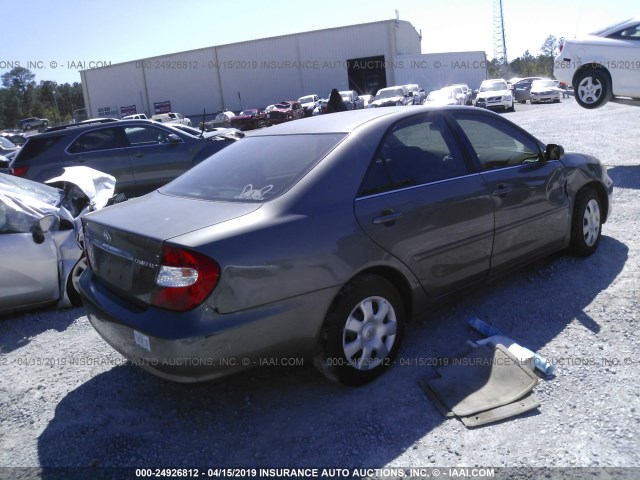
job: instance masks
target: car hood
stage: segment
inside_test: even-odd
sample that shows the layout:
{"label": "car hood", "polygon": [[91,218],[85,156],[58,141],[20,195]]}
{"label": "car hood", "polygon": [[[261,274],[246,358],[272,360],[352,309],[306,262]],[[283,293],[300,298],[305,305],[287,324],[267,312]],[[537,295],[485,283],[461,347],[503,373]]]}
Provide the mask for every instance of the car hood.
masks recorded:
{"label": "car hood", "polygon": [[259,209],[262,203],[224,202],[210,201],[172,196],[159,191],[155,191],[144,196],[133,199],[103,210],[88,215],[86,219],[114,229],[141,236],[161,242],[175,237],[247,215]]}
{"label": "car hood", "polygon": [[498,96],[502,96],[506,95],[512,91],[508,90],[502,90],[500,91],[494,91],[480,92],[478,93],[476,98],[485,98]]}
{"label": "car hood", "polygon": [[400,96],[393,96],[395,97],[390,97],[382,99],[375,100],[370,103],[373,105],[380,105],[388,103],[395,103],[399,101],[402,101],[404,97]]}

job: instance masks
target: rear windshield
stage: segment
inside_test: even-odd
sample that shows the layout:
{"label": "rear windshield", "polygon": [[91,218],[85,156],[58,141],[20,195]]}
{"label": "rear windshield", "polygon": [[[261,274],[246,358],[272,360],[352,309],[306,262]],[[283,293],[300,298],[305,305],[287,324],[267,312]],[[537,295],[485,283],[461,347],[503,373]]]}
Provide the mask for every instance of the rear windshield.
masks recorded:
{"label": "rear windshield", "polygon": [[21,149],[16,159],[17,162],[27,161],[38,156],[49,149],[66,136],[63,134],[58,136],[36,137],[30,137],[23,147]]}
{"label": "rear windshield", "polygon": [[160,189],[162,193],[177,196],[216,201],[249,202],[262,202],[275,198],[289,189],[303,177],[343,139],[345,134],[315,134],[249,137],[235,143],[210,157],[172,182]]}

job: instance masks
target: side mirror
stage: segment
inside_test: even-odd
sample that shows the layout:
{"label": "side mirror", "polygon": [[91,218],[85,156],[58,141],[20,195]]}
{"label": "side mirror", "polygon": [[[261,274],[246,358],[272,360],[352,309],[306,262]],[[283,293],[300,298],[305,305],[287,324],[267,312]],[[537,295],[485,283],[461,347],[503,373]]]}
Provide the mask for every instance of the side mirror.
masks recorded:
{"label": "side mirror", "polygon": [[178,143],[182,142],[181,141],[180,137],[176,134],[174,134],[172,133],[167,136],[168,143],[174,144]]}
{"label": "side mirror", "polygon": [[44,234],[52,229],[55,224],[57,219],[54,215],[46,215],[36,222],[32,229],[32,235],[33,241],[37,244],[41,244],[44,242],[45,238]]}
{"label": "side mirror", "polygon": [[553,160],[561,160],[564,155],[564,149],[561,145],[553,144],[548,144],[546,147],[544,157],[546,161]]}

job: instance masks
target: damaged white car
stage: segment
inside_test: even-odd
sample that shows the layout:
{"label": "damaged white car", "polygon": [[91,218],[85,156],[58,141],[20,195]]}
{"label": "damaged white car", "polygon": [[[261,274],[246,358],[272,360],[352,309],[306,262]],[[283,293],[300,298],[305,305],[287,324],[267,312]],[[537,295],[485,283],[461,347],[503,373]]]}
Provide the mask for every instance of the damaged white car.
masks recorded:
{"label": "damaged white car", "polygon": [[115,189],[115,177],[87,167],[68,167],[61,176],[48,180],[48,185],[0,173],[0,314],[55,304],[60,307],[81,304],[75,285],[75,279],[82,273],[85,265],[77,238],[81,230],[80,217],[88,212],[100,209],[109,203]]}

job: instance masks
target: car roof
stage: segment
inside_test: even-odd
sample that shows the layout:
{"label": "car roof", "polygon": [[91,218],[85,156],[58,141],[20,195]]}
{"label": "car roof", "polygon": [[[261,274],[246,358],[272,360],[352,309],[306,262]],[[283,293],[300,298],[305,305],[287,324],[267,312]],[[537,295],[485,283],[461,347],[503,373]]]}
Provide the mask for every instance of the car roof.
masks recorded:
{"label": "car roof", "polygon": [[81,124],[83,123],[65,125],[58,127],[50,127],[42,133],[28,137],[29,138],[35,137],[40,138],[52,136],[57,136],[61,134],[65,134],[89,131],[94,129],[107,128],[112,128],[119,123],[125,124],[129,127],[133,125],[143,126],[144,125],[163,126],[163,127],[167,125],[147,119],[129,119],[123,122],[119,120],[115,120],[113,121],[103,121],[92,123]]}
{"label": "car roof", "polygon": [[426,113],[433,110],[458,109],[469,111],[469,107],[439,107],[415,106],[410,108],[406,106],[364,109],[320,115],[315,117],[301,119],[285,123],[255,132],[251,136],[287,135],[300,134],[339,133],[349,133],[368,123],[378,121],[387,121],[391,122],[420,113]]}

